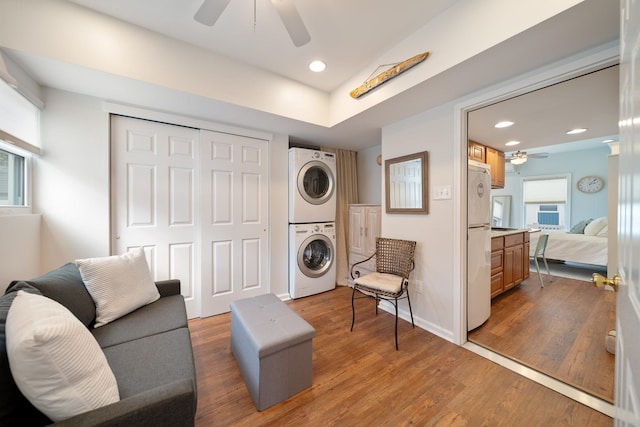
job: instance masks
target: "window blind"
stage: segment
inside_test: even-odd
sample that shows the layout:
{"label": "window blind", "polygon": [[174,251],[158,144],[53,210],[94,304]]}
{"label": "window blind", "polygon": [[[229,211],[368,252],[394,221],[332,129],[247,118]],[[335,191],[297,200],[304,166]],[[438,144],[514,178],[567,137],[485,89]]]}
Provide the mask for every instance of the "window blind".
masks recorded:
{"label": "window blind", "polygon": [[537,204],[546,203],[566,203],[567,199],[567,178],[551,178],[553,179],[530,180],[525,180],[523,184],[523,195],[524,203],[533,203]]}

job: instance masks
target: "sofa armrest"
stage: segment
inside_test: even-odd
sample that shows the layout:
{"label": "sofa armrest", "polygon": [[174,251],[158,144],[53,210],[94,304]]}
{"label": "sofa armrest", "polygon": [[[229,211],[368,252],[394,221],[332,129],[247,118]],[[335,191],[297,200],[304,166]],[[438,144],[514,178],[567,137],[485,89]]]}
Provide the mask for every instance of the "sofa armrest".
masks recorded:
{"label": "sofa armrest", "polygon": [[65,427],[72,426],[140,426],[144,425],[163,426],[193,426],[195,417],[196,401],[195,385],[192,380],[185,379],[160,387],[155,388],[112,404],[72,417],[53,425]]}
{"label": "sofa armrest", "polygon": [[164,297],[174,295],[180,295],[180,280],[176,279],[171,279],[169,280],[155,281],[156,287],[157,287],[161,297]]}

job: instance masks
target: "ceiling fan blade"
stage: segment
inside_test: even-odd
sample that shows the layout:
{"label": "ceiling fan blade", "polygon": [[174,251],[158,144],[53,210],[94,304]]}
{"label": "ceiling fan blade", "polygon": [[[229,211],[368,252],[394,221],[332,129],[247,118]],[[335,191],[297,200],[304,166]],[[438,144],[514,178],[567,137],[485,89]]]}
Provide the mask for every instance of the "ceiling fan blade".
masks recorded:
{"label": "ceiling fan blade", "polygon": [[295,46],[298,47],[302,46],[309,42],[311,38],[301,17],[296,8],[293,0],[272,0],[272,3],[277,11],[287,31]]}
{"label": "ceiling fan blade", "polygon": [[205,0],[194,16],[194,19],[201,24],[209,26],[213,26],[228,5],[231,0]]}
{"label": "ceiling fan blade", "polygon": [[546,158],[550,155],[547,153],[534,153],[527,155],[532,158]]}

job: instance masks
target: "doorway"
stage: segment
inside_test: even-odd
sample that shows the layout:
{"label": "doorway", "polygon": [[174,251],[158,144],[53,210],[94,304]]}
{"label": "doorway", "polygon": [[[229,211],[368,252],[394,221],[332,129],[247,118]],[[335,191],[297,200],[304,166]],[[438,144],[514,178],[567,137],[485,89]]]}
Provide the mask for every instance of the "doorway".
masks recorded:
{"label": "doorway", "polygon": [[[581,388],[580,384],[575,384],[558,374],[553,372],[547,368],[545,364],[546,360],[543,359],[541,363],[534,360],[523,360],[521,356],[510,350],[517,345],[515,341],[503,346],[496,346],[494,342],[484,338],[474,330],[467,337],[469,341],[485,350],[487,349],[492,353],[506,358],[517,365],[526,366],[536,371],[556,379],[569,385],[570,388],[576,388],[592,397],[595,396],[603,401],[612,402],[613,398],[613,387],[606,393],[610,393],[610,397],[606,397],[598,390]],[[522,290],[525,288],[536,291],[540,290],[537,284],[538,289],[534,289],[538,280],[537,272],[532,273],[529,281],[534,284],[532,285],[526,281],[508,292],[509,296],[520,297],[519,304],[515,302],[511,309],[512,313],[496,313],[495,319],[499,315],[503,315],[500,326],[501,330],[500,334],[507,340],[510,326],[509,321],[526,311],[530,310],[531,306],[526,304],[546,303],[537,300],[534,296],[527,299],[527,293]],[[559,78],[555,81],[540,82],[538,85],[534,85],[528,90],[524,90],[517,95],[518,102],[524,101],[532,89],[538,96],[540,89],[548,87],[560,86],[562,81],[569,80],[576,80],[582,75],[593,73],[601,69],[613,66],[617,60],[612,58],[597,65],[593,65],[571,73],[572,75]],[[512,213],[511,217],[516,219],[515,223],[510,223],[510,227],[526,229],[528,225],[523,223],[522,202],[516,194],[509,194],[513,200],[511,205],[512,209]],[[526,345],[536,346],[534,339],[539,339],[550,341],[549,335],[539,331],[533,332],[535,325],[531,325],[529,337],[523,337],[523,332],[520,333],[519,338]],[[500,99],[495,99],[489,102],[480,102],[477,106],[466,111],[469,115],[473,114],[477,111],[481,113],[483,108],[491,106],[493,109],[502,102],[507,100],[507,96],[504,96]],[[507,140],[502,141],[502,146],[497,145],[499,141],[495,139],[485,139],[488,146],[490,143],[493,148],[507,152],[507,159],[510,149],[505,149],[504,144]],[[598,349],[583,348],[582,352],[597,351],[605,352],[604,344],[605,334],[603,333],[601,339],[596,340]],[[467,137],[475,141],[482,138],[475,134],[472,127],[474,120],[468,118],[468,133]],[[548,146],[532,144],[526,150],[531,153],[549,150]],[[535,126],[542,126],[543,119],[541,116],[545,109],[538,109],[535,117]],[[609,136],[613,133],[617,134],[617,109],[615,107],[614,117],[612,125],[616,130],[599,136]],[[561,327],[563,322],[553,322],[553,315],[542,319],[544,322],[548,321],[556,327]],[[592,286],[589,282],[583,281],[581,283],[582,289],[587,289],[591,290]],[[518,169],[507,163],[507,165],[511,169],[507,173],[518,174]],[[609,295],[603,296],[601,291],[596,297],[606,298],[616,300]],[[614,90],[613,95],[617,100],[617,86]],[[610,373],[613,374],[613,359],[611,359],[611,366]],[[567,310],[567,308],[561,308],[555,307],[556,310]],[[566,340],[562,338],[556,342],[561,343]],[[559,280],[554,284],[546,287],[549,288],[559,283]],[[594,96],[594,99],[601,100],[600,96]],[[501,337],[493,337],[500,342]],[[568,331],[564,336],[565,337],[572,332]],[[555,356],[547,354],[550,359]],[[530,164],[533,164],[534,160],[529,160]],[[576,181],[580,176],[573,177]],[[495,329],[494,335],[499,334]],[[507,116],[500,119],[506,120]],[[506,299],[502,297],[498,297],[502,300]],[[574,365],[580,365],[579,361]],[[612,385],[614,380],[610,378]],[[606,165],[606,155],[604,161]],[[581,295],[579,290],[577,295]],[[559,284],[556,289],[560,288]],[[493,126],[495,122],[490,124]],[[571,300],[569,297],[569,305]],[[613,315],[615,319],[615,311]]]}

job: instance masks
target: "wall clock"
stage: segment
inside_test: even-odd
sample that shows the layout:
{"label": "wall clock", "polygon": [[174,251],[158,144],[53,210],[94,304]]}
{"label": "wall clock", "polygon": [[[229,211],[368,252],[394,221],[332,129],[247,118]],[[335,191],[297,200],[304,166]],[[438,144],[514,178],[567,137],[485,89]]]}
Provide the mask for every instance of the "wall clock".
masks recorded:
{"label": "wall clock", "polygon": [[577,183],[577,187],[579,191],[586,193],[594,193],[600,191],[604,186],[604,182],[602,178],[595,176],[587,176],[580,179]]}

